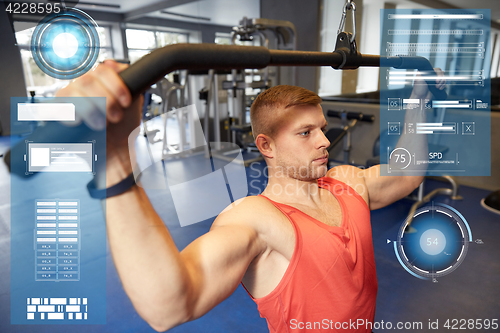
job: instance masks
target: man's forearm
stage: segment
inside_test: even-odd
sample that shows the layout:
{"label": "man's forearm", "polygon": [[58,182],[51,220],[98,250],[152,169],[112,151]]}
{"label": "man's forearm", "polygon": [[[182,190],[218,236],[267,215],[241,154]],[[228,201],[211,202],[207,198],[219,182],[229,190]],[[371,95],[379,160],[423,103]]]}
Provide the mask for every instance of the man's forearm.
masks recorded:
{"label": "man's forearm", "polygon": [[[428,83],[422,80],[415,80],[410,99],[418,99],[420,108],[414,109],[407,109],[404,122],[405,127],[403,134],[398,142],[397,147],[405,148],[412,157],[413,161],[413,165],[407,167],[403,174],[414,175],[422,180],[427,171],[428,163],[428,146],[426,134],[416,134],[417,123],[426,123],[426,108],[424,107],[426,99],[430,99],[432,95],[429,90],[427,84],[434,84],[434,82]],[[442,90],[445,88],[446,81],[444,78],[444,72],[438,68],[433,69],[438,77],[435,83],[437,89]],[[388,162],[394,166],[394,170],[400,169],[393,159]],[[412,124],[412,133],[409,132],[409,124]],[[414,162],[422,162],[419,164]]]}
{"label": "man's forearm", "polygon": [[[426,123],[426,110],[407,110],[404,122],[405,126],[409,127],[408,124],[412,124],[414,131],[413,133],[408,133],[407,129],[403,131],[402,135],[398,141],[397,147],[403,147],[409,151],[412,156],[415,160],[419,160],[426,159],[428,155],[428,145],[427,136],[424,134],[417,134],[415,129],[417,123]],[[417,175],[424,175],[427,169],[427,164],[421,164],[419,165],[412,165],[411,170],[417,170],[420,172],[411,173]]]}
{"label": "man's forearm", "polygon": [[[426,111],[424,107],[416,109],[408,109],[405,114],[404,125],[404,129],[400,138],[398,141],[396,148],[403,148],[407,150],[411,157],[411,164],[403,171],[397,175],[410,177],[411,183],[417,186],[422,182],[427,170],[427,164],[423,163],[419,164],[415,164],[416,161],[426,160],[428,156],[428,147],[427,136],[424,134],[417,134],[415,130],[417,123],[426,123]],[[420,99],[420,106],[424,101],[424,100],[412,93],[411,99]],[[394,157],[388,162],[393,165],[397,164]],[[412,133],[409,132],[410,124],[413,129]],[[396,165],[393,169],[398,170],[398,166]]]}
{"label": "man's forearm", "polygon": [[[139,314],[154,328],[158,330],[164,330],[188,319],[188,313],[186,304],[189,281],[188,273],[179,253],[165,225],[155,211],[143,189],[134,185],[130,190],[118,196],[109,198],[105,202],[108,239],[115,264],[124,288]],[[107,187],[118,182],[131,172],[131,167],[127,160],[108,160],[107,181]]]}

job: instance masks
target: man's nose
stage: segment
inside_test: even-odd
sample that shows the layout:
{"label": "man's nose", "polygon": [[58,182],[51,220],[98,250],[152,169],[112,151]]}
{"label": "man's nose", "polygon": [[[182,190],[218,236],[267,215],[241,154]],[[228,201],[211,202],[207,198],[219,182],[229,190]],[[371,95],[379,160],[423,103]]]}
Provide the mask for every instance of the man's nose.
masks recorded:
{"label": "man's nose", "polygon": [[328,148],[330,146],[330,142],[327,138],[324,132],[322,131],[318,132],[320,133],[318,137],[317,145],[318,149],[324,148]]}

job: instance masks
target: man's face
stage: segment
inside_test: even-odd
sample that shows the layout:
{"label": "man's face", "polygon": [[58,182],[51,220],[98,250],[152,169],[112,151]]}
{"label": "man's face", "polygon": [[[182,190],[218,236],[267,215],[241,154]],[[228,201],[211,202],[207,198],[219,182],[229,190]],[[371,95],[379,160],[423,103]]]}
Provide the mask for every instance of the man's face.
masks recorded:
{"label": "man's face", "polygon": [[320,105],[314,106],[307,105],[291,107],[282,111],[279,127],[275,133],[274,139],[276,151],[275,154],[275,166],[278,172],[277,177],[281,171],[284,176],[305,181],[314,180],[325,176],[327,171],[328,153],[327,149],[330,143],[324,134],[327,123]]}

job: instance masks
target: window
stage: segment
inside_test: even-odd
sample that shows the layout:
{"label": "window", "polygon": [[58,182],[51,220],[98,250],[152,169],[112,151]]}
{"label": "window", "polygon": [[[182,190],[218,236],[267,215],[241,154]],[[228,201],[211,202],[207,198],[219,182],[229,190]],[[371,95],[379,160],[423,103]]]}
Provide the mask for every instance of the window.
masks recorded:
{"label": "window", "polygon": [[[259,35],[256,34],[252,36],[252,40],[247,41],[247,40],[243,41],[241,40],[239,34],[236,38],[235,41],[235,45],[254,46],[260,46],[264,44],[259,36]],[[214,42],[215,44],[228,45],[232,45],[232,38],[233,38],[231,33],[222,33],[218,32],[215,34],[215,38]]]}
{"label": "window", "polygon": [[184,32],[163,31],[134,29],[126,29],[126,35],[128,54],[131,63],[133,63],[153,50],[157,48],[172,44],[183,43],[189,43],[189,34]]}
{"label": "window", "polygon": [[231,45],[232,43],[232,37],[230,33],[216,33],[215,36],[215,41],[214,39],[215,44],[227,45]]}

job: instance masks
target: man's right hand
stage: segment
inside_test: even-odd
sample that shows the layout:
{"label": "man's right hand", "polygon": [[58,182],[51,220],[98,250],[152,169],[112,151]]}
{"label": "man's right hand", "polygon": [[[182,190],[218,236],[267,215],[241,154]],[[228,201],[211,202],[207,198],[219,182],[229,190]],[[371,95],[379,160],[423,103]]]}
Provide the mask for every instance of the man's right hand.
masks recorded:
{"label": "man's right hand", "polygon": [[128,137],[131,132],[140,125],[142,113],[141,107],[143,103],[142,96],[133,100],[129,90],[118,74],[129,66],[110,60],[106,60],[94,69],[73,81],[66,87],[58,91],[56,97],[106,97],[106,110],[98,110],[90,102],[88,108],[84,110],[77,110],[77,122],[84,121],[89,128],[96,130],[102,130],[107,124],[107,166],[108,174],[106,186],[112,185],[127,176],[131,171],[128,143]]}

